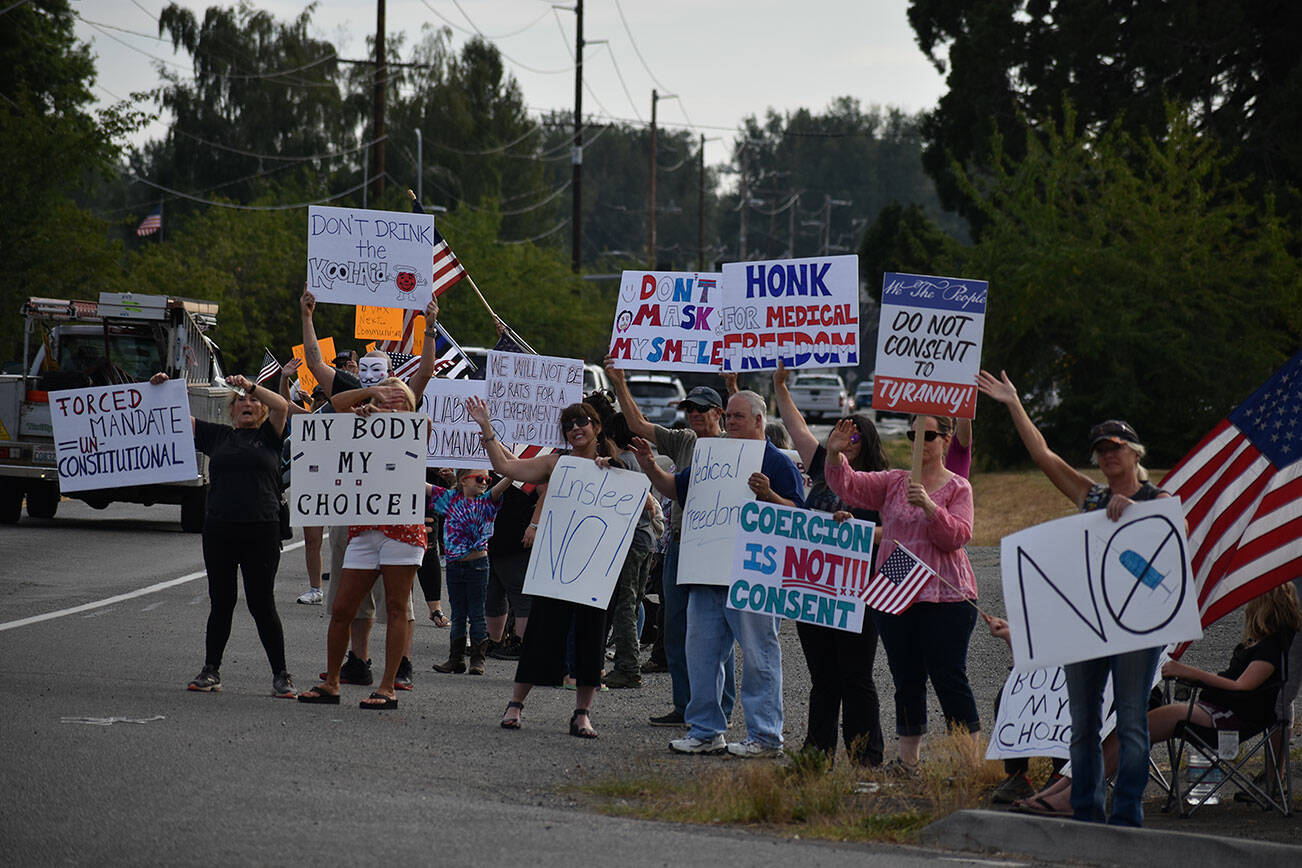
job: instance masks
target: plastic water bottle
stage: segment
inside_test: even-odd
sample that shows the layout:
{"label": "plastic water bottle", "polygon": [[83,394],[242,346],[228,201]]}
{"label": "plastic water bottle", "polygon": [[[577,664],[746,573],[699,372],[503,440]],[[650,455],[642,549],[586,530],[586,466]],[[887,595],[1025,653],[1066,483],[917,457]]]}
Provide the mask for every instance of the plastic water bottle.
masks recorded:
{"label": "plastic water bottle", "polygon": [[1187,769],[1189,781],[1193,784],[1186,797],[1186,801],[1192,805],[1202,804],[1207,805],[1218,804],[1220,800],[1219,793],[1210,796],[1217,784],[1221,783],[1222,775],[1220,768],[1213,768],[1210,760],[1198,751],[1190,748],[1187,757]]}

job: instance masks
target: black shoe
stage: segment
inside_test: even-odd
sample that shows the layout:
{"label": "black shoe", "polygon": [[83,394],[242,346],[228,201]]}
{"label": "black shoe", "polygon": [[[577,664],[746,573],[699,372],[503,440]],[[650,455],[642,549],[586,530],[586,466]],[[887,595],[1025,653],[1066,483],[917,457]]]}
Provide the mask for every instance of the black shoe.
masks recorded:
{"label": "black shoe", "polygon": [[641,673],[665,673],[669,671],[667,664],[657,660],[653,657],[644,662],[641,666]]}
{"label": "black shoe", "polygon": [[187,690],[201,692],[219,692],[221,688],[221,681],[218,668],[206,663],[198,676],[187,685]]}
{"label": "black shoe", "polygon": [[401,661],[395,676],[395,689],[400,690],[409,691],[414,688],[413,675],[413,667],[410,659],[404,656]]}
{"label": "black shoe", "polygon": [[686,723],[682,712],[675,709],[664,715],[655,717],[649,717],[649,723],[653,726],[686,728]]}
{"label": "black shoe", "polygon": [[994,790],[991,796],[991,803],[996,804],[1011,804],[1019,800],[1028,798],[1034,794],[1035,790],[1027,777],[1024,773],[1014,773],[1006,777]]}
{"label": "black shoe", "polygon": [[512,636],[505,639],[501,642],[493,642],[487,653],[488,657],[501,660],[518,660],[521,655],[522,644],[520,638]]}
{"label": "black shoe", "polygon": [[374,682],[370,660],[363,660],[349,650],[340,671],[340,682],[346,684],[367,686]]}

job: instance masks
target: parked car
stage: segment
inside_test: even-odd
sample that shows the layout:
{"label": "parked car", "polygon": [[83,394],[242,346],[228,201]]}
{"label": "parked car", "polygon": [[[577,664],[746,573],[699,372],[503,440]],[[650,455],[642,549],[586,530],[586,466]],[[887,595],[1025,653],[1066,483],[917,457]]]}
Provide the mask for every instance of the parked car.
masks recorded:
{"label": "parked car", "polygon": [[612,386],[602,366],[594,364],[584,364],[583,395],[587,395],[598,390],[611,390]]}
{"label": "parked car", "polygon": [[854,410],[872,413],[872,404],[874,384],[873,378],[871,375],[860,381],[856,387],[853,397]]}
{"label": "parked car", "polygon": [[686,389],[678,377],[670,375],[642,374],[629,374],[626,378],[627,385],[644,417],[652,423],[671,428],[676,421],[685,421],[684,413],[677,406],[686,398]]}
{"label": "parked car", "polygon": [[807,420],[817,421],[827,417],[837,417],[849,412],[853,405],[842,378],[838,374],[823,372],[797,372],[789,383],[788,387],[795,404]]}

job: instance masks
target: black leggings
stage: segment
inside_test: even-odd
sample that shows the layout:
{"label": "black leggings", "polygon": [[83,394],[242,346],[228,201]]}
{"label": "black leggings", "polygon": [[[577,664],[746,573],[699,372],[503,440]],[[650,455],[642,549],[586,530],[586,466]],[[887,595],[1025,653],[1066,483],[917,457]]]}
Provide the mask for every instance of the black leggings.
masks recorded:
{"label": "black leggings", "polygon": [[425,602],[441,602],[442,571],[438,547],[432,543],[427,547],[422,563],[418,568],[417,575]]}
{"label": "black leggings", "polygon": [[279,522],[223,523],[209,521],[202,534],[204,560],[208,576],[210,607],[206,635],[206,664],[219,667],[229,637],[238,596],[237,569],[242,572],[247,606],[253,618],[273,673],[278,673],[286,669],[283,629],[275,607],[274,587],[281,549]]}

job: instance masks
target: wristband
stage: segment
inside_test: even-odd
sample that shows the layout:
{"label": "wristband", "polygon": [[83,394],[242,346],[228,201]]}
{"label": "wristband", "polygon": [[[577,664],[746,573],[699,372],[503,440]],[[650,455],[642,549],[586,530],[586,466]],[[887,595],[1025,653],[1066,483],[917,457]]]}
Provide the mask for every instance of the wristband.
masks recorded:
{"label": "wristband", "polygon": [[438,330],[428,329],[423,333],[427,336],[436,336]]}
{"label": "wristband", "polygon": [[481,443],[484,444],[491,442],[497,439],[495,435],[488,436],[480,434]]}
{"label": "wristband", "polygon": [[533,522],[529,523],[528,528],[535,529],[535,531],[538,527],[538,524],[536,522]]}

